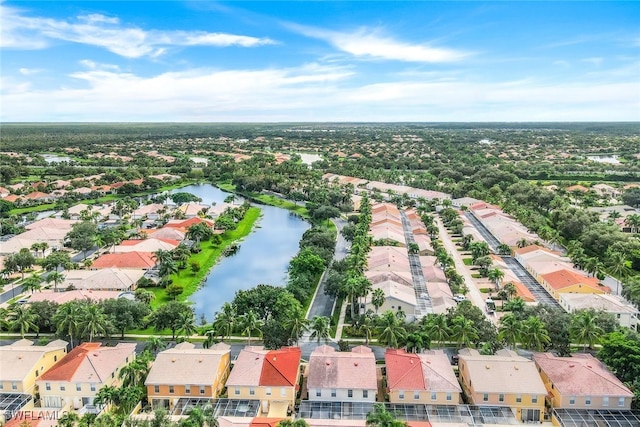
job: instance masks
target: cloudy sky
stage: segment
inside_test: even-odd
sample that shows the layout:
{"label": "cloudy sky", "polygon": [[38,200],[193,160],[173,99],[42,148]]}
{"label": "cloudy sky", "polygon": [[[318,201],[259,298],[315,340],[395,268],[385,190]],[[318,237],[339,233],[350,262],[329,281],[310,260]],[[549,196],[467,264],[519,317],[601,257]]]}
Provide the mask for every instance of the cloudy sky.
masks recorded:
{"label": "cloudy sky", "polygon": [[296,1],[278,2],[152,1],[56,2],[2,1],[0,5],[0,121],[401,121],[640,121],[640,2],[381,2]]}

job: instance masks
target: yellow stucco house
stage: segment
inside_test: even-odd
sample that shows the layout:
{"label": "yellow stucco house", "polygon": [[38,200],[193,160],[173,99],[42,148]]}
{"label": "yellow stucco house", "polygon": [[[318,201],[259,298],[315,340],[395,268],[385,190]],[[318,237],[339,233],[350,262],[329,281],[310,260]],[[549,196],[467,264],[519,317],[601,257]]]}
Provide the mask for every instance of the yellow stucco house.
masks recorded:
{"label": "yellow stucco house", "polygon": [[120,343],[112,347],[103,346],[99,343],[83,343],[72,350],[36,381],[41,398],[42,407],[57,408],[63,410],[80,409],[88,405],[93,405],[94,398],[100,389],[105,386],[118,386],[122,383],[119,378],[120,370],[135,359],[135,343]]}
{"label": "yellow stucco house", "polygon": [[230,371],[230,345],[219,343],[207,349],[197,348],[191,343],[183,342],[170,349],[160,352],[157,356],[145,381],[150,405],[155,408],[161,407],[167,409],[172,410],[180,398],[206,398],[210,399],[218,397],[223,388]]}
{"label": "yellow stucco house", "polygon": [[36,380],[39,378],[57,362],[61,360],[67,353],[67,342],[60,340],[53,341],[44,346],[37,346],[31,341],[23,339],[9,345],[0,347],[0,393],[20,393],[33,394],[37,391],[36,387]]}
{"label": "yellow stucco house", "polygon": [[278,417],[285,418],[289,409],[293,408],[299,386],[301,350],[299,347],[284,347],[278,350],[266,350],[262,347],[252,346],[247,346],[239,354],[232,369],[226,384],[228,397],[232,399],[243,399],[260,400],[260,414],[265,415],[271,418]]}
{"label": "yellow stucco house", "polygon": [[409,353],[401,349],[387,349],[385,355],[385,365],[387,381],[387,390],[390,402],[397,404],[455,405],[461,403],[461,388],[447,356],[440,350],[427,351],[419,354]]}
{"label": "yellow stucco house", "polygon": [[534,360],[548,393],[547,402],[550,408],[559,409],[630,410],[633,397],[633,393],[604,366],[600,361],[589,354],[576,354],[571,357],[558,357],[548,353],[534,354]]}
{"label": "yellow stucco house", "polygon": [[475,349],[464,349],[459,351],[459,376],[462,388],[470,404],[481,406],[509,406],[514,412],[517,419],[523,422],[538,422],[544,420],[544,412],[545,398],[547,391],[533,361],[524,358],[509,350],[500,350],[494,355],[482,355]]}

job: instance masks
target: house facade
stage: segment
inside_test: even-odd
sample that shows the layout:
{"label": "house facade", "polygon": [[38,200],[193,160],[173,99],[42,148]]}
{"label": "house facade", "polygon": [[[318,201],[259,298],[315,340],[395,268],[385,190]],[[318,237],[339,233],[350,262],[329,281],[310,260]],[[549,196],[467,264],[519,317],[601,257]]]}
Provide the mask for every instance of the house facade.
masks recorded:
{"label": "house facade", "polygon": [[324,345],[315,349],[311,354],[307,370],[307,388],[310,401],[375,402],[377,390],[376,369],[375,356],[370,348],[363,346],[354,347],[350,352],[338,352],[332,347]]}
{"label": "house facade", "polygon": [[95,396],[102,387],[120,385],[119,374],[122,368],[134,360],[136,343],[120,343],[113,347],[103,346],[99,343],[83,343],[75,348],[59,361],[36,381],[39,391],[43,407],[51,408],[68,409],[80,409],[88,405],[93,405]]}
{"label": "house facade", "polygon": [[544,419],[545,396],[547,392],[533,361],[524,358],[509,350],[500,350],[494,355],[481,355],[476,349],[464,349],[459,351],[459,374],[460,382],[470,404],[481,406],[509,406],[514,412],[517,419],[523,422],[538,422]]}
{"label": "house facade", "polygon": [[443,351],[428,351],[420,354],[408,353],[401,349],[387,349],[385,355],[385,363],[387,382],[387,390],[390,403],[403,404],[456,405],[462,401],[461,396],[462,391],[448,358]]}
{"label": "house facade", "polygon": [[218,397],[230,372],[230,345],[219,343],[207,349],[197,348],[191,343],[183,342],[170,349],[160,352],[157,356],[145,381],[149,404],[154,408],[164,408],[171,411],[180,398],[214,398]]}
{"label": "house facade", "polygon": [[40,377],[67,354],[67,342],[60,340],[53,341],[44,346],[37,346],[30,340],[22,339],[11,344],[0,347],[0,393],[19,393],[34,394],[37,392],[36,385],[36,380]]}

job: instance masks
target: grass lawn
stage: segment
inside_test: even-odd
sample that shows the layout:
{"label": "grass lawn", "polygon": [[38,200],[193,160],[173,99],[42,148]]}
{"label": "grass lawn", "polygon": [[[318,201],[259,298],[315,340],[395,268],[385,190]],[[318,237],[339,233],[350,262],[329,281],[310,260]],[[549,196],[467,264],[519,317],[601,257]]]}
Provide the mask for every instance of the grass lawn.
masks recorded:
{"label": "grass lawn", "polygon": [[472,258],[463,258],[463,263],[468,266],[471,266],[472,264]]}
{"label": "grass lawn", "polygon": [[[244,218],[239,222],[235,230],[225,232],[222,236],[222,242],[219,246],[214,246],[209,242],[203,242],[199,253],[191,255],[187,265],[194,261],[199,263],[201,267],[199,273],[193,274],[189,268],[181,270],[172,276],[173,283],[184,287],[184,292],[176,298],[179,301],[184,301],[197,290],[200,285],[222,253],[229,245],[248,235],[251,231],[254,224],[260,216],[260,209],[256,207],[250,207],[247,211]],[[151,305],[154,309],[172,300],[166,294],[164,288],[152,287],[153,288],[146,288],[154,293],[155,297],[152,301]]]}

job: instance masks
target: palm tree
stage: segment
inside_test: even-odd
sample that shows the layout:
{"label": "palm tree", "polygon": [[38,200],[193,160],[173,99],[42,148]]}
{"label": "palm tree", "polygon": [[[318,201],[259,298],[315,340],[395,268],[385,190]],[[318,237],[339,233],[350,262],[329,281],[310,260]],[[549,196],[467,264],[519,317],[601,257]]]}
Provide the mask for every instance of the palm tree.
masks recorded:
{"label": "palm tree", "polygon": [[500,319],[500,326],[498,330],[498,339],[501,341],[505,341],[511,348],[515,349],[517,342],[521,340],[522,332],[522,322],[516,318],[513,314],[508,314]]}
{"label": "palm tree", "polygon": [[261,329],[264,323],[253,310],[249,310],[248,312],[240,316],[240,322],[242,329],[242,333],[247,335],[248,339],[247,343],[250,344],[252,335],[252,332],[256,332],[261,336]]}
{"label": "palm tree", "polygon": [[41,283],[42,279],[38,275],[32,274],[32,275],[25,279],[23,282],[22,286],[24,290],[31,291],[32,295],[37,289],[37,291],[41,290]]}
{"label": "palm tree", "polygon": [[293,315],[284,320],[284,326],[289,332],[289,339],[297,344],[300,338],[305,332],[309,330],[309,326],[310,322],[300,312],[300,315]]}
{"label": "palm tree", "polygon": [[18,305],[9,310],[8,316],[8,321],[11,330],[19,330],[22,339],[29,330],[38,331],[39,329],[36,323],[37,315],[28,308],[23,305]]}
{"label": "palm tree", "polygon": [[378,289],[373,290],[372,294],[371,303],[374,307],[377,315],[379,309],[384,303],[386,298],[385,293],[381,288],[376,288]]}
{"label": "palm tree", "polygon": [[166,343],[160,338],[156,336],[151,336],[149,338],[145,344],[144,351],[149,351],[155,354],[162,350],[166,347]]}
{"label": "palm tree", "polygon": [[637,233],[640,229],[640,214],[634,214],[627,216],[625,219],[625,225],[629,226],[630,228],[631,233]]}
{"label": "palm tree", "polygon": [[94,399],[94,403],[97,405],[101,405],[108,406],[116,403],[118,395],[118,389],[115,387],[106,385],[99,389]]}
{"label": "palm tree", "polygon": [[72,412],[67,412],[59,418],[58,421],[57,425],[63,427],[74,427],[80,420],[80,418],[76,413]]}
{"label": "palm tree", "polygon": [[511,248],[508,244],[504,243],[500,243],[497,248],[497,250],[498,254],[503,255],[510,255],[511,253]]}
{"label": "palm tree", "polygon": [[389,310],[382,314],[379,320],[378,328],[380,332],[379,335],[379,341],[391,348],[399,348],[399,339],[404,339],[407,334],[404,324],[393,312]]}
{"label": "palm tree", "polygon": [[62,282],[65,278],[63,274],[57,271],[52,271],[47,274],[45,281],[48,283],[54,282],[54,292],[57,291],[57,287],[58,283]]}
{"label": "palm tree", "polygon": [[607,264],[609,272],[615,277],[617,281],[616,294],[620,294],[619,289],[621,280],[629,275],[630,270],[627,266],[627,261],[625,255],[620,252],[612,251],[607,251]]}
{"label": "palm tree", "polygon": [[330,318],[323,316],[315,316],[312,320],[310,329],[312,332],[310,336],[312,339],[316,338],[318,344],[322,338],[325,342],[328,342],[330,334]]}
{"label": "palm tree", "polygon": [[503,279],[505,275],[503,271],[496,267],[491,269],[490,269],[487,276],[489,280],[492,280],[495,284],[496,289],[499,289],[501,280]]}
{"label": "palm tree", "polygon": [[424,330],[431,339],[441,344],[447,340],[451,336],[451,331],[448,325],[447,319],[444,314],[436,314],[423,318],[427,320],[425,320]]}
{"label": "palm tree", "polygon": [[452,321],[452,338],[454,338],[458,344],[458,347],[465,346],[469,346],[475,341],[479,339],[478,335],[477,330],[472,320],[464,318],[462,315],[455,316]]}
{"label": "palm tree", "polygon": [[599,272],[601,272],[604,266],[602,262],[596,257],[590,257],[585,260],[584,267],[584,269],[593,277],[597,276]]}
{"label": "palm tree", "polygon": [[177,329],[182,332],[185,339],[192,335],[197,331],[196,326],[196,321],[194,313],[192,310],[183,310],[179,315],[177,322]]}
{"label": "palm tree", "polygon": [[187,263],[189,259],[191,252],[187,246],[183,244],[179,244],[177,247],[172,250],[172,254],[175,260],[180,264],[180,268],[186,268]]}
{"label": "palm tree", "polygon": [[193,225],[188,228],[187,233],[187,237],[190,239],[195,240],[195,245],[198,246],[201,240],[205,240],[211,237],[212,231],[204,222],[200,222]]}
{"label": "palm tree", "polygon": [[371,337],[371,335],[374,329],[374,326],[372,317],[365,315],[362,319],[358,327],[359,332],[363,333],[365,337],[365,345],[368,345]]}
{"label": "palm tree", "polygon": [[584,345],[583,351],[586,352],[587,346],[590,348],[599,341],[604,334],[604,330],[598,325],[598,319],[596,313],[592,310],[582,310],[574,314],[569,329],[571,337],[578,343],[583,343]]}
{"label": "palm tree", "polygon": [[303,419],[289,420],[291,419],[286,419],[281,421],[275,426],[278,427],[309,427],[309,424]]}
{"label": "palm tree", "polygon": [[351,304],[351,318],[355,319],[356,315],[355,306],[355,301],[360,289],[360,283],[359,276],[352,276],[345,281],[343,285],[342,291],[347,295],[347,297]]}
{"label": "palm tree", "polygon": [[518,294],[518,290],[513,282],[508,282],[503,286],[501,290],[504,294],[506,297],[507,301],[514,297]]}
{"label": "palm tree", "polygon": [[58,334],[62,334],[70,337],[71,349],[74,345],[73,336],[79,334],[79,329],[82,322],[83,313],[79,303],[74,301],[60,305],[53,318],[54,323],[56,326]]}
{"label": "palm tree", "polygon": [[236,324],[237,313],[234,306],[228,302],[225,302],[222,307],[221,311],[217,312],[213,324],[214,329],[216,333],[220,335],[223,342],[225,337],[230,337]]}
{"label": "palm tree", "polygon": [[82,333],[89,335],[89,342],[92,342],[94,336],[100,334],[105,335],[109,332],[111,325],[108,317],[104,313],[101,307],[96,304],[90,303],[85,306],[82,321],[83,324]]}
{"label": "palm tree", "polygon": [[126,365],[120,370],[119,377],[123,382],[123,387],[133,386],[138,387],[143,386],[144,381],[148,374],[150,369],[150,362],[153,358],[150,352],[145,351],[130,363]]}
{"label": "palm tree", "polygon": [[377,403],[373,405],[373,410],[367,414],[366,419],[366,425],[374,427],[403,427],[408,426],[406,422],[398,420],[394,413],[387,411],[385,405],[381,403]]}
{"label": "palm tree", "polygon": [[551,341],[547,331],[545,323],[539,318],[535,316],[531,316],[525,320],[522,326],[522,340],[527,347],[539,351],[543,350],[546,345]]}

